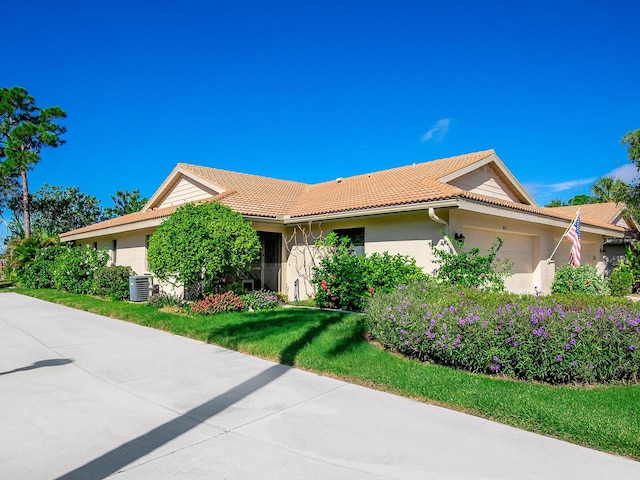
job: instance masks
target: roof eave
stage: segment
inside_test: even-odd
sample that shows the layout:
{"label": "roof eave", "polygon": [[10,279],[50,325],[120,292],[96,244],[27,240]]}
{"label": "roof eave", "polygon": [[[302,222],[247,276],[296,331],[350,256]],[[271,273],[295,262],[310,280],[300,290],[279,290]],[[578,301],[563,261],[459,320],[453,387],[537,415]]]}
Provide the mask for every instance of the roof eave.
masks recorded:
{"label": "roof eave", "polygon": [[288,215],[284,217],[284,225],[293,225],[303,223],[337,220],[355,217],[369,216],[418,211],[434,208],[458,207],[458,197],[433,201],[415,203],[384,206],[341,211],[292,217]]}

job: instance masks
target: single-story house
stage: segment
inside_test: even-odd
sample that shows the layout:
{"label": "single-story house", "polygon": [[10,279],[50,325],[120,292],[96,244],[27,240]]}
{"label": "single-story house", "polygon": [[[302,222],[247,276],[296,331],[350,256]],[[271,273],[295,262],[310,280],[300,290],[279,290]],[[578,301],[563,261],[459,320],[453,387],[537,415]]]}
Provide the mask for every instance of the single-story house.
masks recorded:
{"label": "single-story house", "polygon": [[[80,245],[109,250],[115,265],[130,265],[137,274],[150,273],[146,253],[149,238],[160,223],[185,202],[218,201],[228,206],[252,223],[262,242],[262,256],[245,281],[248,288],[265,288],[286,293],[291,298],[304,298],[312,293],[309,282],[310,270],[313,265],[316,239],[333,231],[352,237],[357,251],[367,253],[388,251],[412,256],[426,272],[436,269],[432,248],[445,245],[442,233],[464,239],[466,248],[479,247],[485,252],[499,235],[505,243],[498,256],[511,259],[514,274],[506,281],[508,290],[516,292],[549,292],[557,266],[568,263],[570,242],[562,237],[575,215],[575,208],[540,208],[492,149],[478,152],[313,184],[271,178],[201,166],[179,163],[159,187],[141,211],[64,233],[60,239]],[[604,245],[611,241],[624,238],[628,230],[637,230],[637,225],[623,215],[624,204],[583,205],[581,212],[582,263],[594,265],[604,272],[608,264]],[[551,260],[550,255],[560,241],[560,246]]]}

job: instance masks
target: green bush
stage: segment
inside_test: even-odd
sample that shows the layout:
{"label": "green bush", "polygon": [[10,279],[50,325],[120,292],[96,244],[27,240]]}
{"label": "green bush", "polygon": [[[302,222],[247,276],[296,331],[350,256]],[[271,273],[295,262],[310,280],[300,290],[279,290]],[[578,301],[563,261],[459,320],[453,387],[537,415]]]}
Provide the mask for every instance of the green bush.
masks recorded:
{"label": "green bush", "polygon": [[609,287],[606,281],[602,275],[598,273],[596,267],[588,265],[583,265],[576,268],[568,264],[559,268],[556,272],[551,288],[551,293],[582,293],[596,295],[609,295]]}
{"label": "green bush", "polygon": [[203,299],[192,303],[190,307],[192,313],[201,314],[211,314],[236,311],[242,311],[244,307],[243,299],[232,291],[228,291],[224,293],[208,295]]}
{"label": "green bush", "polygon": [[90,248],[72,247],[60,254],[55,261],[53,273],[53,281],[55,288],[73,293],[82,294],[93,294],[95,290],[94,271],[99,268],[105,267],[109,259],[108,253],[104,250],[95,250]]}
{"label": "green bush", "polygon": [[108,266],[106,267],[97,268],[94,272],[95,291],[94,292],[97,296],[108,297],[117,300],[124,300],[129,298],[129,276],[134,274],[130,266]]}
{"label": "green bush", "polygon": [[263,289],[249,292],[242,296],[245,309],[250,310],[257,311],[277,308],[283,305],[279,296],[274,292],[268,291]]}
{"label": "green bush", "polygon": [[617,270],[611,273],[609,280],[609,284],[612,295],[617,296],[626,296],[632,293],[632,290],[634,282],[634,276],[632,272],[627,270]]}
{"label": "green bush", "polygon": [[53,273],[56,259],[63,253],[67,251],[69,247],[66,246],[56,245],[42,248],[37,251],[33,260],[24,266],[19,276],[19,281],[24,287],[33,289],[44,288],[54,288]]}
{"label": "green bush", "polygon": [[369,256],[358,256],[353,253],[348,238],[339,238],[334,234],[330,234],[321,245],[329,251],[322,257],[317,268],[313,272],[313,282],[316,286],[317,292],[315,302],[317,306],[355,311],[360,311],[364,308],[367,299],[377,292],[386,291],[396,288],[398,284],[410,282],[427,278],[416,264],[414,259],[403,255],[391,255],[386,252],[382,254],[375,253]]}
{"label": "green bush", "polygon": [[438,248],[432,248],[436,263],[440,265],[435,272],[436,278],[442,283],[449,285],[458,285],[464,288],[477,288],[482,290],[499,292],[505,290],[505,279],[511,275],[512,265],[509,259],[499,259],[497,255],[504,241],[498,236],[486,255],[481,255],[478,247],[465,251],[463,241],[452,239],[445,235],[457,248],[456,253]]}
{"label": "green bush", "polygon": [[240,273],[249,271],[253,262],[259,259],[261,246],[257,233],[244,217],[228,207],[217,202],[209,202],[196,205],[188,203],[180,207],[160,224],[149,240],[148,257],[150,268],[158,279],[185,287],[185,295],[197,297],[202,295],[201,282],[213,286],[223,285],[234,280]]}
{"label": "green bush", "polygon": [[576,297],[555,295],[540,297],[529,295],[501,294],[471,290],[462,291],[452,287],[415,284],[408,287],[400,286],[396,291],[374,296],[366,312],[367,327],[371,335],[392,351],[423,361],[429,361],[478,373],[501,374],[518,379],[542,381],[552,383],[638,382],[640,375],[640,306],[622,299],[585,295]]}
{"label": "green bush", "polygon": [[173,295],[162,292],[158,294],[153,295],[148,299],[147,304],[158,309],[167,307],[180,309],[184,307],[187,303],[182,297],[181,295]]}

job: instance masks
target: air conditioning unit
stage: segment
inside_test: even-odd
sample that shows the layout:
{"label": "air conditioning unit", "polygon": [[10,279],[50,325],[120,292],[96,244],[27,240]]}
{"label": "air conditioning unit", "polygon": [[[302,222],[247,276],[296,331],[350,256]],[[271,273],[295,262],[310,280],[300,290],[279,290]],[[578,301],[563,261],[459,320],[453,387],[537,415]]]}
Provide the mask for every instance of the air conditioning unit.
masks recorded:
{"label": "air conditioning unit", "polygon": [[129,286],[130,300],[133,302],[146,302],[149,297],[151,285],[151,281],[152,277],[147,275],[141,275],[137,276],[129,276]]}

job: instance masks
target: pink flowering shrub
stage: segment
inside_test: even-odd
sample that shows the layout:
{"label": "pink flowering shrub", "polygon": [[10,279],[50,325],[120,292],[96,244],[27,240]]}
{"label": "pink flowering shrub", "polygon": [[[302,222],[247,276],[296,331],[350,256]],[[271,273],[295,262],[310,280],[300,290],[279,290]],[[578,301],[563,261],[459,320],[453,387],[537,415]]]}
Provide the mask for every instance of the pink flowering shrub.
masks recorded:
{"label": "pink flowering shrub", "polygon": [[225,312],[242,311],[244,308],[244,303],[241,297],[237,295],[232,291],[226,291],[228,292],[208,295],[203,299],[192,303],[190,307],[192,313],[205,315]]}

